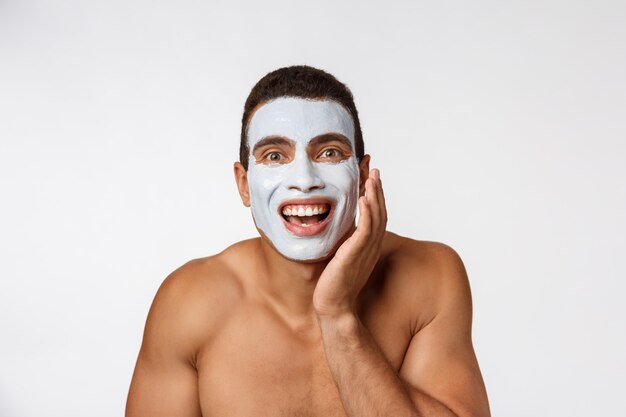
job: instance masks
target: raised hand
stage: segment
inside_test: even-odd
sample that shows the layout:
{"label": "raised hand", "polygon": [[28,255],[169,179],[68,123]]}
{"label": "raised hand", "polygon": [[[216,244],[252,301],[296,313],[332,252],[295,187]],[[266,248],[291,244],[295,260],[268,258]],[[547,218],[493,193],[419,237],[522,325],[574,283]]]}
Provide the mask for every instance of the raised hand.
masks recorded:
{"label": "raised hand", "polygon": [[338,317],[346,313],[354,314],[357,296],[369,278],[372,271],[379,258],[387,221],[387,214],[379,170],[373,169],[370,173],[365,185],[365,195],[360,197],[358,203],[360,217],[355,232],[340,246],[335,255],[326,267],[319,279],[313,297],[313,304],[318,316]]}

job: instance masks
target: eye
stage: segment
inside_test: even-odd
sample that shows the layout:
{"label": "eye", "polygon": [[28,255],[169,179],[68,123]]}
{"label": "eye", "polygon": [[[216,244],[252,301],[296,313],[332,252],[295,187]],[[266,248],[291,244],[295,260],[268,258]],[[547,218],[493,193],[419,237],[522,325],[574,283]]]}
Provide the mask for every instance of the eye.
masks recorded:
{"label": "eye", "polygon": [[283,158],[283,156],[278,152],[269,152],[265,157],[266,160],[273,162],[277,162],[282,160]]}
{"label": "eye", "polygon": [[320,157],[323,158],[333,159],[341,156],[341,152],[338,150],[333,148],[329,148],[324,150],[320,153]]}

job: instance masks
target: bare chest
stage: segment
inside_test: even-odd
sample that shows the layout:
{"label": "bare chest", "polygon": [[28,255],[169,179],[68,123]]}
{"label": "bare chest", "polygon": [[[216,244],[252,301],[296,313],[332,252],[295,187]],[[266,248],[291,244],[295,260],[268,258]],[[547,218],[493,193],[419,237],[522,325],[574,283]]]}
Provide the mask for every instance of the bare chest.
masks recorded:
{"label": "bare chest", "polygon": [[[302,337],[270,316],[251,309],[242,309],[241,313],[233,317],[225,324],[217,337],[209,343],[198,359],[198,382],[200,401],[204,417],[213,416],[257,416],[261,415],[302,417],[309,416],[341,417],[345,415],[340,398],[325,356],[322,340]],[[397,371],[400,367],[409,340],[402,330],[402,325],[383,313],[366,314],[362,319],[393,368]]]}

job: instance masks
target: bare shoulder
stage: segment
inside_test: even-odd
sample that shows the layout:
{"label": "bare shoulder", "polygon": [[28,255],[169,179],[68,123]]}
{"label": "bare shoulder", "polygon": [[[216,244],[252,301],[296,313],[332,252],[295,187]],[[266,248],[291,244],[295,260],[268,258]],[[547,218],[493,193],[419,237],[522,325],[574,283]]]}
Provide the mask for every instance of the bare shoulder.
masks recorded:
{"label": "bare shoulder", "polygon": [[229,259],[229,253],[238,243],[220,254],[188,262],[170,274],[163,282],[158,290],[148,314],[141,347],[130,387],[126,411],[127,416],[201,415],[198,397],[197,363],[203,347],[210,342],[220,327],[240,304],[243,292],[237,274],[237,270]]}
{"label": "bare shoulder", "polygon": [[417,331],[435,318],[439,312],[449,307],[452,302],[459,308],[471,311],[471,298],[467,274],[462,260],[458,253],[445,243],[415,240],[387,232],[382,257],[385,269],[391,270],[398,292],[405,299],[407,307],[416,309],[411,315],[416,318],[413,331]]}
{"label": "bare shoulder", "polygon": [[159,287],[149,312],[144,335],[143,350],[153,345],[162,347],[173,343],[172,349],[182,357],[193,357],[207,340],[219,330],[219,326],[238,305],[243,296],[243,288],[238,277],[238,273],[229,260],[229,252],[232,247],[219,254],[189,261],[168,275]]}
{"label": "bare shoulder", "polygon": [[443,243],[430,241],[421,241],[408,238],[397,235],[391,234],[390,238],[392,242],[390,254],[396,260],[404,263],[422,279],[431,279],[433,284],[439,285],[454,284],[450,281],[466,280],[464,265],[458,253],[451,247]]}
{"label": "bare shoulder", "polygon": [[154,301],[162,298],[174,301],[181,307],[185,305],[195,309],[201,305],[209,305],[214,312],[219,311],[221,305],[231,305],[241,294],[241,286],[237,270],[229,261],[228,253],[231,247],[221,253],[213,256],[191,260],[174,271],[162,282]]}
{"label": "bare shoulder", "polygon": [[471,332],[472,320],[472,302],[468,278],[462,260],[455,250],[443,243],[417,241],[389,234],[388,239],[387,256],[398,264],[399,279],[406,288],[406,293],[400,293],[406,301],[406,311],[413,322],[411,338],[400,368],[399,375],[409,385],[411,396],[418,405],[438,401],[459,416],[489,416],[489,407],[483,381],[473,348]]}
{"label": "bare shoulder", "polygon": [[415,262],[414,266],[429,267],[439,267],[452,266],[457,267],[462,264],[460,257],[454,249],[444,243],[429,241],[416,240],[398,235],[391,232],[387,232],[385,237],[384,254],[408,261]]}

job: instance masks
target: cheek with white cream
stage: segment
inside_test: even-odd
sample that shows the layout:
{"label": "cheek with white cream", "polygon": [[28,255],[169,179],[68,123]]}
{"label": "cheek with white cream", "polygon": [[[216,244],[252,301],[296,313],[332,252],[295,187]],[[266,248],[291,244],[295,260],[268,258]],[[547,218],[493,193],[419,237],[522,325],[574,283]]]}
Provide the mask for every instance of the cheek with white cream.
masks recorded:
{"label": "cheek with white cream", "polygon": [[255,142],[272,135],[288,138],[295,142],[295,156],[290,163],[258,163],[250,153],[248,175],[252,213],[257,226],[281,254],[290,259],[306,261],[321,259],[329,255],[341,238],[346,235],[354,224],[358,199],[359,181],[358,164],[354,155],[340,162],[324,163],[312,161],[307,153],[308,142],[317,136],[328,133],[338,133],[349,139],[354,150],[354,127],[351,116],[340,104],[330,100],[317,101],[286,97],[271,101],[258,109],[250,122],[248,134],[249,147],[253,150]]}

